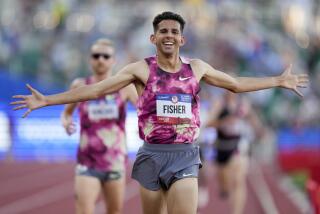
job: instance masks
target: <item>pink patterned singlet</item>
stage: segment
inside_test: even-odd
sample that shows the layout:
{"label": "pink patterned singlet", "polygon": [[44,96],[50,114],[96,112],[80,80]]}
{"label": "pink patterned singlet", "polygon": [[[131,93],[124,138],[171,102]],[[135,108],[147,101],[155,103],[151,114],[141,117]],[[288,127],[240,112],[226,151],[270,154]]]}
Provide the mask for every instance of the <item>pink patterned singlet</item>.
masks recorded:
{"label": "pink patterned singlet", "polygon": [[170,73],[163,70],[157,65],[156,57],[153,56],[145,59],[149,67],[149,77],[144,90],[138,101],[138,116],[139,134],[141,139],[148,143],[155,144],[171,144],[194,143],[199,134],[200,121],[199,118],[200,103],[198,94],[200,91],[200,86],[191,68],[189,60],[181,57],[182,65],[181,69],[175,73]]}
{"label": "pink patterned singlet", "polygon": [[[121,97],[119,92],[110,94],[100,97],[99,99],[81,102],[79,106],[80,124],[81,128],[80,133],[80,144],[78,149],[77,158],[79,164],[101,171],[121,171],[125,169],[126,156],[125,129],[126,107],[125,101]],[[86,84],[91,84],[90,78],[86,78]]]}

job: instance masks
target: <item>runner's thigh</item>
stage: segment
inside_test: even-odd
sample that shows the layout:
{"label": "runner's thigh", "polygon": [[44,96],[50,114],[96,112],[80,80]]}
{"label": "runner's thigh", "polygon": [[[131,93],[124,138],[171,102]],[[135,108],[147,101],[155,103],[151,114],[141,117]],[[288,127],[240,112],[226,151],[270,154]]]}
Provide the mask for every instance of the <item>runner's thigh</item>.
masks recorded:
{"label": "runner's thigh", "polygon": [[75,178],[75,193],[76,201],[77,211],[81,210],[81,213],[89,213],[93,211],[95,206],[96,201],[99,195],[101,189],[101,185],[99,179],[90,176],[76,175]]}
{"label": "runner's thigh", "polygon": [[168,208],[168,214],[196,214],[197,209],[198,195],[198,182],[197,178],[185,178],[183,179],[177,180],[177,181],[173,183],[168,191],[166,199]]}
{"label": "runner's thigh", "polygon": [[162,189],[155,191],[149,190],[145,188],[142,186],[140,186],[140,192],[142,204],[143,212],[145,214],[166,214],[166,206],[164,193]]}
{"label": "runner's thigh", "polygon": [[121,211],[123,206],[124,199],[125,181],[125,176],[115,180],[112,180],[104,182],[103,187],[103,189],[104,199],[108,209],[108,213],[116,213]]}

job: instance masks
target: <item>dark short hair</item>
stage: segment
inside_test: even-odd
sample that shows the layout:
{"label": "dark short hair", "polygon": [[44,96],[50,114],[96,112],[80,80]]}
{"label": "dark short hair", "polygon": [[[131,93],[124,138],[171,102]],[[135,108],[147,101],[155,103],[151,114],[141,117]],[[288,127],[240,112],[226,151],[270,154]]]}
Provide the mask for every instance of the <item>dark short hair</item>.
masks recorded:
{"label": "dark short hair", "polygon": [[185,24],[185,22],[183,18],[178,14],[168,11],[162,13],[157,15],[154,19],[153,21],[153,25],[154,33],[157,30],[158,26],[159,23],[164,20],[174,20],[180,23],[180,28],[181,32],[183,32]]}

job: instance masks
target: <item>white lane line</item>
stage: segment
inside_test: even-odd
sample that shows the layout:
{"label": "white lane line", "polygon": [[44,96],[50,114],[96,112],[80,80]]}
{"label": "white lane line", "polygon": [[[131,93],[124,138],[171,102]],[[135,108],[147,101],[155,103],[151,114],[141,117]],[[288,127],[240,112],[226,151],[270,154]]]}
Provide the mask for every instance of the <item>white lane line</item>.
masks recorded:
{"label": "white lane line", "polygon": [[[125,189],[125,193],[124,204],[128,201],[130,200],[138,194],[139,190],[139,186],[136,181],[132,180],[129,184],[126,185]],[[102,199],[96,204],[95,214],[100,214],[105,213],[105,209],[104,200]]]}
{"label": "white lane line", "polygon": [[254,172],[249,176],[249,182],[253,188],[254,191],[259,201],[264,212],[264,213],[269,214],[279,214],[279,212],[276,206],[270,190],[267,184],[261,171],[260,167],[255,161],[251,161],[251,165],[252,169],[250,171]]}
{"label": "white lane line", "polygon": [[281,180],[280,178],[280,183],[278,184],[279,188],[280,189],[286,194],[291,202],[296,206],[299,211],[300,212],[305,214],[312,213],[312,207],[307,195],[300,190],[297,186],[294,185],[291,179],[287,176],[282,175]]}
{"label": "white lane line", "polygon": [[18,200],[1,207],[0,208],[0,213],[23,213],[31,210],[51,203],[55,201],[60,200],[64,198],[70,197],[73,195],[73,191],[67,191],[73,186],[73,182],[64,182],[64,183],[57,185],[54,186],[43,191],[38,192],[29,196]]}

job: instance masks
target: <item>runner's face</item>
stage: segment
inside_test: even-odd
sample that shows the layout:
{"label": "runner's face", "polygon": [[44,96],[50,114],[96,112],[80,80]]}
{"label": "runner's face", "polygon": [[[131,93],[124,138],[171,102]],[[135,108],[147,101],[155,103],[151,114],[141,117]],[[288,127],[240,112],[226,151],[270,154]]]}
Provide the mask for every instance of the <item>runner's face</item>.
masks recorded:
{"label": "runner's face", "polygon": [[154,34],[153,35],[152,34],[150,39],[152,43],[156,45],[158,51],[166,55],[170,55],[178,52],[180,47],[183,46],[185,41],[180,28],[180,23],[174,20],[163,20],[158,24],[158,28]]}
{"label": "runner's face", "polygon": [[112,67],[112,66],[114,63],[114,59],[113,54],[114,56],[114,50],[112,47],[104,45],[98,44],[96,44],[92,46],[91,51],[90,62],[93,72],[97,74],[104,74],[108,72]]}

